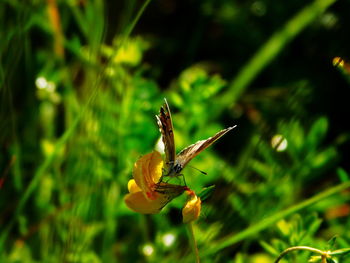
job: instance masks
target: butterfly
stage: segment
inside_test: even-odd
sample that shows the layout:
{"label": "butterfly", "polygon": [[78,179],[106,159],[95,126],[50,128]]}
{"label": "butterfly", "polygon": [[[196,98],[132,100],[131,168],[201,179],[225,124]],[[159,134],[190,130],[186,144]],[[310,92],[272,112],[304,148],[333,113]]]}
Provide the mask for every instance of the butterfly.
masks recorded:
{"label": "butterfly", "polygon": [[180,176],[180,173],[190,161],[200,153],[207,148],[224,135],[228,132],[236,127],[236,125],[222,130],[217,133],[213,136],[207,139],[198,141],[182,150],[181,152],[176,155],[175,150],[174,134],[172,121],[170,109],[166,99],[164,99],[164,105],[160,109],[159,115],[156,115],[157,121],[158,126],[162,136],[162,140],[164,145],[165,159],[165,167],[163,170],[163,176],[174,177]]}

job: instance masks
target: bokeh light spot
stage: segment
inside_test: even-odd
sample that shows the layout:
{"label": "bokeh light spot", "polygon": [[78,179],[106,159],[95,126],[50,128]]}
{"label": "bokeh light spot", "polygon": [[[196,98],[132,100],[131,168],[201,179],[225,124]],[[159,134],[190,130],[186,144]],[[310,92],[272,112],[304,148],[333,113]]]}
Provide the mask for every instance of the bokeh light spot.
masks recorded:
{"label": "bokeh light spot", "polygon": [[148,244],[147,244],[143,246],[142,251],[145,256],[150,256],[154,253],[154,249],[152,245]]}
{"label": "bokeh light spot", "polygon": [[276,149],[277,152],[281,152],[286,150],[288,145],[288,143],[286,139],[283,135],[277,134],[273,136],[271,140],[271,144],[274,149]]}
{"label": "bokeh light spot", "polygon": [[165,234],[162,239],[163,242],[165,246],[169,247],[170,246],[173,244],[176,238],[174,234],[170,233],[166,234]]}
{"label": "bokeh light spot", "polygon": [[47,86],[47,80],[43,77],[38,77],[35,82],[37,88],[40,89],[45,89]]}

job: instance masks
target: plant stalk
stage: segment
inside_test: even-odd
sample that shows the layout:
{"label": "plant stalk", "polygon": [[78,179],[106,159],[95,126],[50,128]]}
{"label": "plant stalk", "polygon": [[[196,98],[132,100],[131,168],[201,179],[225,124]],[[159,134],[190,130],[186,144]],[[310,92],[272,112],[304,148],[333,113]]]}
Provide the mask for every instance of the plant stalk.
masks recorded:
{"label": "plant stalk", "polygon": [[229,235],[213,244],[212,246],[203,253],[203,255],[209,255],[214,254],[221,250],[225,248],[233,245],[251,236],[256,234],[272,225],[276,222],[290,215],[308,207],[314,204],[346,189],[350,188],[350,181],[348,181],[328,189],[314,196],[299,203],[268,217],[260,222],[256,224],[251,226],[235,235]]}
{"label": "plant stalk", "polygon": [[304,250],[309,251],[313,253],[316,253],[321,255],[322,259],[325,259],[326,257],[326,252],[322,251],[318,249],[306,246],[294,246],[296,247],[292,247],[288,248],[282,252],[279,256],[275,261],[274,263],[278,263],[282,257],[289,253],[290,252],[297,250]]}
{"label": "plant stalk", "polygon": [[190,243],[193,253],[195,257],[195,261],[196,263],[200,263],[199,251],[198,250],[197,244],[194,233],[193,228],[192,222],[190,222],[186,224],[187,226],[187,230],[189,237]]}

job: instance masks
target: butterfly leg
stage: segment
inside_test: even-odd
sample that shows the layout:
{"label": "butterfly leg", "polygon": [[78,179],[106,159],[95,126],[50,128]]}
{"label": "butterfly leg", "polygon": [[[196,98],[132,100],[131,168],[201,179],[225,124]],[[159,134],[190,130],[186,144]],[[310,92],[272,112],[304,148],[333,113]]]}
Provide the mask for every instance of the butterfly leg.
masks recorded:
{"label": "butterfly leg", "polygon": [[181,182],[181,179],[178,177],[182,177],[182,179],[185,187],[186,186],[187,186],[184,174],[179,174],[177,178],[179,178]]}
{"label": "butterfly leg", "polygon": [[169,176],[167,180],[166,179],[166,183],[170,183],[168,182],[173,178]]}

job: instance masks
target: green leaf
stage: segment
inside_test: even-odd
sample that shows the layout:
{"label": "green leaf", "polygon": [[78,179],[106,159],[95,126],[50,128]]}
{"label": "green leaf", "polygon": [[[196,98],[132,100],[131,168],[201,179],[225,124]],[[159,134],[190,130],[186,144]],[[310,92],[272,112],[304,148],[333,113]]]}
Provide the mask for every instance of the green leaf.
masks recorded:
{"label": "green leaf", "polygon": [[342,249],[336,250],[330,253],[331,256],[338,255],[345,255],[350,253],[350,248],[346,248]]}
{"label": "green leaf", "polygon": [[338,176],[339,177],[341,182],[344,182],[349,181],[349,176],[347,172],[343,169],[339,167],[336,172],[337,172]]}
{"label": "green leaf", "polygon": [[336,149],[332,147],[331,147],[327,149],[323,151],[322,151],[314,156],[313,157],[312,163],[311,163],[313,168],[316,169],[321,169],[329,165],[335,160],[336,160],[338,154]]}
{"label": "green leaf", "polygon": [[337,235],[333,236],[327,243],[327,247],[326,250],[332,250],[336,241],[337,237]]}
{"label": "green leaf", "polygon": [[314,235],[320,227],[323,221],[321,218],[317,217],[317,215],[315,214],[313,215],[312,216],[311,214],[309,223],[306,227],[306,233],[310,236]]}
{"label": "green leaf", "polygon": [[203,201],[209,198],[213,193],[215,189],[215,185],[214,185],[207,187],[202,190],[198,195],[198,198],[199,196],[202,201]]}
{"label": "green leaf", "polygon": [[277,255],[275,256],[279,255],[279,251],[277,250],[275,250],[277,249],[266,242],[264,241],[259,241],[260,244],[265,250],[266,251],[271,254],[273,255]]}
{"label": "green leaf", "polygon": [[314,122],[308,134],[306,141],[307,147],[311,148],[312,149],[316,149],[322,141],[328,129],[328,122],[327,118],[323,117],[320,118]]}
{"label": "green leaf", "polygon": [[328,258],[326,259],[327,263],[337,263],[334,259],[330,258]]}

